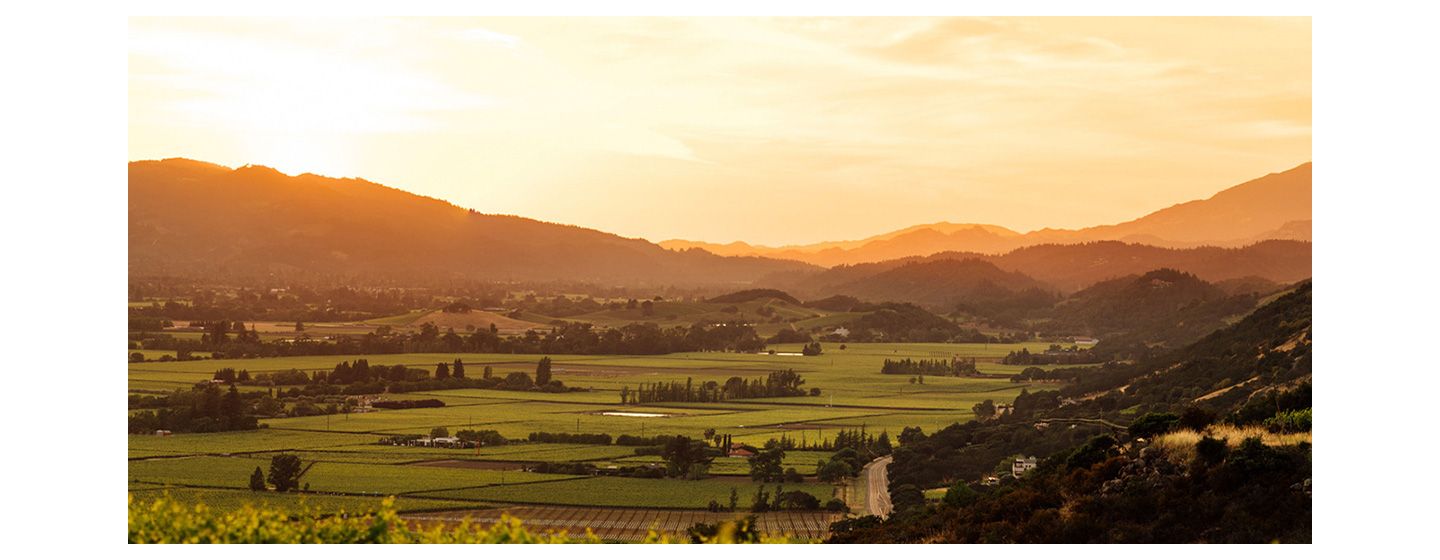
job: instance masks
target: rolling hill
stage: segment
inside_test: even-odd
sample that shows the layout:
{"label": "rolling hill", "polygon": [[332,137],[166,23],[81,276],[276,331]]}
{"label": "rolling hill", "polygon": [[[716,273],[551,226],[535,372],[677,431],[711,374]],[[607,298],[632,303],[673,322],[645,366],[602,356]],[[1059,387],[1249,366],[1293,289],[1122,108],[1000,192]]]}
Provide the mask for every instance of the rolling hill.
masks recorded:
{"label": "rolling hill", "polygon": [[817,298],[837,294],[854,295],[844,291],[848,286],[902,267],[928,262],[974,260],[986,261],[1003,271],[1022,274],[1052,289],[1064,292],[1074,292],[1099,282],[1132,274],[1141,274],[1160,268],[1169,268],[1187,272],[1211,283],[1248,277],[1283,284],[1296,282],[1311,277],[1311,243],[1303,241],[1270,240],[1239,248],[1206,247],[1177,249],[1112,241],[1095,242],[1069,245],[1041,245],[1017,249],[1001,255],[952,252],[880,262],[838,266],[822,271],[778,273],[762,280],[758,284],[785,289],[804,298]]}
{"label": "rolling hill", "polygon": [[938,223],[919,225],[858,240],[778,247],[757,246],[739,242],[724,245],[671,239],[660,243],[663,247],[680,249],[699,248],[724,256],[762,256],[798,260],[827,267],[949,252],[1001,254],[1025,247],[1047,244],[1073,244],[1100,241],[1119,241],[1169,248],[1191,248],[1205,246],[1240,247],[1271,239],[1310,241],[1312,202],[1312,164],[1306,163],[1289,170],[1271,174],[1228,188],[1209,198],[1182,203],[1124,223],[1073,230],[1043,229],[1023,234],[995,225]]}
{"label": "rolling hill", "polygon": [[209,278],[303,277],[415,282],[560,280],[620,284],[742,285],[768,273],[814,269],[814,265],[757,257],[723,257],[699,250],[671,251],[641,239],[631,239],[590,229],[511,216],[485,214],[364,180],[327,178],[309,174],[290,176],[266,167],[248,166],[235,169],[189,160],[133,161],[129,166],[129,262],[131,275]]}

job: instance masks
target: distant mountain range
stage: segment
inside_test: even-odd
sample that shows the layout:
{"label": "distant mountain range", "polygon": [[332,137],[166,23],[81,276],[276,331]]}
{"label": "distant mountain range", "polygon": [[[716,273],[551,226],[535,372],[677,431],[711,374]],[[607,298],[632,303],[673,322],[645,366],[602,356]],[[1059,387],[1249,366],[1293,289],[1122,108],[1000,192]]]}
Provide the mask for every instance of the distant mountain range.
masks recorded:
{"label": "distant mountain range", "polygon": [[801,246],[768,247],[743,243],[718,244],[679,240],[661,241],[660,246],[673,249],[701,248],[721,256],[759,256],[798,260],[826,267],[880,261],[952,251],[995,255],[1030,246],[1046,244],[1072,244],[1096,241],[1118,241],[1170,248],[1187,248],[1204,246],[1239,247],[1270,239],[1310,241],[1311,237],[1311,163],[1306,163],[1287,171],[1268,175],[1221,191],[1208,199],[1178,204],[1125,223],[1073,230],[1045,229],[1021,233],[996,225],[943,223],[919,225],[855,241],[828,242]]}
{"label": "distant mountain range", "polygon": [[[129,167],[129,259],[131,275],[219,279],[280,278],[441,283],[456,281],[556,281],[624,286],[694,286],[778,288],[809,299],[845,294],[872,301],[905,301],[941,310],[1018,309],[1050,305],[1057,297],[1109,279],[1170,267],[1210,282],[1289,284],[1310,277],[1309,208],[1309,165],[1234,187],[1209,199],[1178,205],[1128,223],[1076,231],[1046,230],[1023,234],[993,226],[943,224],[912,227],[886,239],[828,244],[817,253],[850,257],[917,251],[897,258],[823,268],[814,264],[768,256],[717,255],[701,248],[668,249],[653,243],[589,229],[512,216],[486,214],[359,179],[336,179],[307,174],[293,177],[259,165],[233,168],[182,159],[132,162]],[[1237,246],[1170,247],[1112,240],[1092,241],[1096,237],[1162,239],[1169,244],[1205,244],[1201,240],[1224,238]],[[986,250],[933,252],[959,240]],[[1035,243],[1029,241],[1069,237],[1082,241]]]}
{"label": "distant mountain range", "polygon": [[190,160],[135,161],[129,164],[129,262],[131,275],[220,278],[227,279],[286,277],[442,282],[454,280],[595,282],[613,285],[744,285],[767,274],[819,270],[812,264],[757,257],[724,257],[700,250],[671,251],[641,239],[631,239],[590,229],[511,216],[478,213],[441,201],[358,179],[337,179],[311,175],[289,176],[267,167],[249,166],[236,169]]}
{"label": "distant mountain range", "polygon": [[[1007,284],[1019,290],[1037,287],[1053,291],[1073,292],[1102,281],[1163,268],[1181,269],[1211,283],[1230,281],[1292,283],[1311,277],[1311,243],[1306,241],[1270,240],[1239,248],[1206,247],[1175,249],[1112,241],[1095,242],[1072,245],[1041,245],[1022,248],[1000,255],[950,252],[871,263],[837,266],[827,270],[789,271],[762,278],[757,284],[779,288],[807,299],[842,294],[877,300],[893,299],[915,291],[913,284],[922,281],[938,286],[959,287],[980,279],[996,278],[1002,273],[1025,276],[1027,281]],[[931,264],[941,261],[970,261],[964,272]],[[876,291],[886,283],[866,280],[874,278],[906,278],[905,282],[891,283],[888,291]],[[863,294],[846,292],[863,289]],[[991,266],[983,267],[973,263],[983,263]]]}

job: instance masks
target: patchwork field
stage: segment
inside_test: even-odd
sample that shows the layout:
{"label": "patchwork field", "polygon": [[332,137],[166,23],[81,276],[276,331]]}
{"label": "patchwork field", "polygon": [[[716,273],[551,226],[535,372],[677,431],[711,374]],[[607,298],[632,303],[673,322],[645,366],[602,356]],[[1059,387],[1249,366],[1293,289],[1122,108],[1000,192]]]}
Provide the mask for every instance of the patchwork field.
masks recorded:
{"label": "patchwork field", "polygon": [[[769,439],[786,437],[807,445],[832,439],[841,430],[863,429],[872,434],[888,432],[892,440],[903,428],[917,426],[928,432],[972,418],[971,406],[982,401],[1010,402],[1023,389],[1049,388],[996,379],[925,376],[922,383],[908,376],[879,374],[884,359],[974,357],[984,373],[1017,374],[1022,368],[994,363],[1009,352],[1023,347],[1043,352],[1044,344],[876,344],[826,345],[822,356],[704,353],[651,356],[552,356],[554,377],[581,391],[550,393],[471,389],[426,391],[399,396],[406,399],[440,399],[445,407],[262,419],[259,431],[129,436],[130,485],[137,497],[164,492],[183,500],[203,500],[226,509],[250,501],[331,511],[372,509],[380,496],[397,495],[402,512],[449,511],[430,520],[453,521],[467,512],[498,518],[497,506],[544,516],[548,527],[575,529],[576,520],[617,515],[609,534],[618,540],[633,537],[642,525],[704,517],[710,501],[726,505],[734,488],[741,509],[747,509],[760,485],[750,480],[746,458],[715,458],[708,479],[694,480],[540,474],[521,470],[538,462],[588,462],[602,467],[664,464],[654,450],[638,455],[636,446],[521,443],[472,450],[381,445],[380,438],[395,435],[425,435],[434,430],[488,429],[522,442],[533,432],[601,433],[616,436],[685,435],[699,440],[707,430],[730,435],[735,442],[761,446]],[[133,363],[129,367],[129,391],[152,393],[187,388],[225,367],[259,372],[328,370],[340,362],[364,358],[376,365],[403,364],[432,370],[436,364],[461,359],[472,372],[489,365],[500,377],[514,371],[532,372],[540,356],[497,354],[403,354]],[[732,377],[757,378],[779,369],[793,369],[805,378],[804,389],[819,388],[819,395],[706,403],[664,402],[637,406],[620,404],[621,389],[659,382],[723,383]],[[250,474],[279,452],[296,453],[310,469],[303,478],[309,494],[254,493],[246,490]],[[823,451],[789,451],[783,463],[806,477],[806,482],[783,484],[786,490],[803,490],[823,503],[837,496],[861,511],[863,483],[836,486],[813,479],[817,463],[831,455]],[[777,526],[811,536],[836,514],[804,514],[776,519]],[[798,352],[799,346],[779,345],[776,352]],[[644,417],[616,416],[614,412],[645,413]]]}

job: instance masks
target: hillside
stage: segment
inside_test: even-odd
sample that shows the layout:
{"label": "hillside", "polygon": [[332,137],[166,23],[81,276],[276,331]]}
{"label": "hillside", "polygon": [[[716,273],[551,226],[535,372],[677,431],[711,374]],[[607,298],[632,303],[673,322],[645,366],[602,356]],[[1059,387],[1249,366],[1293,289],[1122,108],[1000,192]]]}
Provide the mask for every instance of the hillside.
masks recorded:
{"label": "hillside", "polygon": [[1073,244],[1100,241],[1120,241],[1170,248],[1188,248],[1204,246],[1240,247],[1271,239],[1310,241],[1312,164],[1306,163],[1289,170],[1270,174],[1224,190],[1207,199],[1187,202],[1162,209],[1131,221],[1076,230],[1042,229],[1023,234],[995,225],[938,223],[919,225],[854,241],[826,242],[806,245],[767,247],[737,242],[724,245],[671,239],[660,244],[668,248],[700,248],[725,256],[762,256],[798,260],[827,267],[949,252],[1001,254],[1025,247],[1046,244]]}
{"label": "hillside", "polygon": [[1048,320],[1038,322],[1036,329],[1043,332],[1095,336],[1102,341],[1094,350],[1107,357],[1123,351],[1130,355],[1150,353],[1162,348],[1174,348],[1191,343],[1210,333],[1227,325],[1232,318],[1247,315],[1259,302],[1261,294],[1249,291],[1230,296],[1221,288],[1189,274],[1170,269],[1160,269],[1143,274],[1102,282],[1071,295],[1050,309]]}
{"label": "hillside", "polygon": [[[840,522],[829,542],[992,543],[1124,543],[1311,542],[1311,287],[1306,281],[1240,320],[1187,346],[1133,364],[1114,363],[1081,373],[1075,382],[1053,390],[1020,393],[1011,412],[997,419],[954,424],[930,434],[912,430],[889,468],[889,491],[896,511],[888,519],[862,518]],[[1009,465],[1017,455],[1038,457],[1036,468],[1013,475]],[[949,488],[940,504],[926,504],[921,488]],[[1274,420],[1304,418],[1283,431]],[[981,478],[999,473],[999,481],[983,485]]]}
{"label": "hillside", "polygon": [[554,224],[513,216],[484,214],[360,179],[336,179],[310,175],[289,176],[269,168],[250,166],[234,169],[189,160],[133,161],[129,167],[129,274],[204,278],[283,277],[357,278],[406,282],[558,280],[642,284],[741,285],[768,273],[814,269],[802,263],[750,257],[720,257],[704,251],[671,251],[647,242],[574,226]]}
{"label": "hillside", "polygon": [[909,263],[879,273],[836,285],[829,289],[835,293],[872,301],[903,301],[943,310],[963,310],[985,313],[1018,305],[1045,306],[1054,301],[1047,286],[1022,273],[1004,271],[987,261],[971,258],[962,260],[948,259]]}
{"label": "hillside", "polygon": [[780,287],[807,299],[845,293],[843,287],[910,264],[948,260],[984,260],[1004,271],[1022,274],[1051,288],[1064,292],[1073,292],[1102,281],[1163,268],[1170,268],[1193,274],[1208,283],[1250,277],[1283,284],[1293,283],[1309,277],[1311,270],[1311,246],[1309,242],[1275,240],[1238,248],[1203,247],[1188,249],[1174,249],[1111,241],[1066,245],[1043,245],[1019,249],[1000,255],[952,252],[880,262],[838,266],[824,271],[777,274],[758,283]]}

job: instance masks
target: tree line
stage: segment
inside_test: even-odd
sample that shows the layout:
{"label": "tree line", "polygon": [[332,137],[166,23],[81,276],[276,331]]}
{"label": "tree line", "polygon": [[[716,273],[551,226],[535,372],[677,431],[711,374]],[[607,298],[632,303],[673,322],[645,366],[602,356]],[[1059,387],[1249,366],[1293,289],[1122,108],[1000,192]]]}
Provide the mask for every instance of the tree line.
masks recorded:
{"label": "tree line", "polygon": [[960,376],[978,374],[975,358],[964,359],[960,358],[948,359],[917,359],[904,358],[897,360],[885,359],[881,369],[882,374],[922,374]]}
{"label": "tree line", "polygon": [[[804,384],[804,379],[792,369],[772,372],[763,378],[748,379],[736,376],[721,384],[712,380],[696,385],[690,377],[683,384],[677,381],[671,382],[643,383],[633,390],[628,386],[621,387],[621,404],[637,404],[657,402],[720,402],[734,399],[801,396],[808,393],[799,387]],[[819,395],[821,391],[812,388],[808,394]]]}

